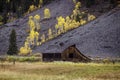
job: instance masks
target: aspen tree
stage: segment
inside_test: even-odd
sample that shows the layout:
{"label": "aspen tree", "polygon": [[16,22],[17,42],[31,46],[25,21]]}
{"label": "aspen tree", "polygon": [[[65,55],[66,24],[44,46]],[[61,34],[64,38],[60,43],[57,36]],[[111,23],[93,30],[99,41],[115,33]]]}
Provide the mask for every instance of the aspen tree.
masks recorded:
{"label": "aspen tree", "polygon": [[36,8],[36,6],[34,5],[30,5],[29,10],[27,11],[31,12],[35,10]]}
{"label": "aspen tree", "polygon": [[73,0],[73,3],[76,4],[76,0]]}
{"label": "aspen tree", "polygon": [[44,18],[50,18],[51,16],[50,10],[47,8],[45,8],[44,11]]}
{"label": "aspen tree", "polygon": [[58,24],[57,22],[58,30],[58,34],[64,33],[64,27],[65,19],[61,16],[57,18]]}
{"label": "aspen tree", "polygon": [[82,25],[86,24],[86,20],[81,19],[80,22],[81,26]]}
{"label": "aspen tree", "polygon": [[35,30],[38,31],[40,30],[40,15],[35,15],[34,18],[35,26]]}
{"label": "aspen tree", "polygon": [[38,5],[39,8],[42,7],[43,1],[44,0],[39,0],[39,7]]}
{"label": "aspen tree", "polygon": [[44,43],[45,41],[45,34],[42,34],[41,39],[41,43]]}
{"label": "aspen tree", "polygon": [[52,31],[49,27],[48,34],[48,39],[52,39],[53,38]]}
{"label": "aspen tree", "polygon": [[88,21],[91,21],[95,19],[96,17],[93,15],[88,14]]}

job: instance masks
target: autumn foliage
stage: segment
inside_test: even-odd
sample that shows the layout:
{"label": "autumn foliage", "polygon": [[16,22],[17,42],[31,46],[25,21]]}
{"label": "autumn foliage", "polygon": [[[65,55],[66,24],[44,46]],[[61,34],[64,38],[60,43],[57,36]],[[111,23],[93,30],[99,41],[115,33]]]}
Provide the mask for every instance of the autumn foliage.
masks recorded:
{"label": "autumn foliage", "polygon": [[44,11],[44,18],[50,18],[51,17],[50,10],[47,8],[45,8]]}
{"label": "autumn foliage", "polygon": [[[81,3],[76,1],[77,0],[73,0],[75,6],[73,11],[71,15],[69,16],[64,17],[60,16],[56,18],[57,22],[55,25],[54,29],[50,28],[48,29],[47,34],[44,33],[40,34],[41,32],[40,33],[41,28],[41,24],[40,19],[41,19],[40,15],[36,14],[35,16],[30,16],[29,19],[28,23],[29,29],[29,34],[25,41],[24,46],[20,48],[20,54],[25,55],[26,55],[32,52],[32,48],[35,46],[37,46],[41,45],[47,41],[52,39],[68,31],[76,28],[87,23],[88,22],[94,20],[96,17],[94,15],[88,14],[82,11],[80,11]],[[46,18],[50,18],[51,16],[50,9],[46,8],[44,10],[44,16],[45,20]],[[31,12],[32,11],[34,7],[33,8],[33,4],[30,8]],[[84,18],[85,14],[87,18]],[[42,0],[41,0],[41,4],[42,2]]]}

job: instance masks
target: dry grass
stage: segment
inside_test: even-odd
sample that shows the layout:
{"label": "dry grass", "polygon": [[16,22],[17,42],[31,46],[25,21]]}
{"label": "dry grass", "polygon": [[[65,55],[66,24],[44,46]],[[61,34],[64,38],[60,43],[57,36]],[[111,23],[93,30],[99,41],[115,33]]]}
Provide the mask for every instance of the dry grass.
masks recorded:
{"label": "dry grass", "polygon": [[7,62],[2,65],[1,63],[0,66],[0,80],[119,80],[120,78],[120,63],[116,63],[115,65],[111,64],[103,64],[87,63],[88,64],[83,63],[79,63],[65,62],[60,62],[44,63],[41,62],[37,63],[17,63],[14,65],[11,63],[7,63]]}

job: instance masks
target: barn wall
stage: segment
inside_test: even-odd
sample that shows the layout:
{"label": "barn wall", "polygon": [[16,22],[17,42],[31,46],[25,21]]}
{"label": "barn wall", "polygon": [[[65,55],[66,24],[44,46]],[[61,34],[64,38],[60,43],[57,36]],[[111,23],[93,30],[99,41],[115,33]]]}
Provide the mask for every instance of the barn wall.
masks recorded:
{"label": "barn wall", "polygon": [[[89,59],[80,53],[78,49],[75,47],[73,46],[68,48],[64,51],[63,52],[61,55],[62,55],[62,60],[67,61],[74,61],[87,62],[91,60]],[[71,56],[71,54],[72,54],[72,55]]]}
{"label": "barn wall", "polygon": [[42,55],[43,61],[60,61],[61,59],[61,53],[45,53]]}

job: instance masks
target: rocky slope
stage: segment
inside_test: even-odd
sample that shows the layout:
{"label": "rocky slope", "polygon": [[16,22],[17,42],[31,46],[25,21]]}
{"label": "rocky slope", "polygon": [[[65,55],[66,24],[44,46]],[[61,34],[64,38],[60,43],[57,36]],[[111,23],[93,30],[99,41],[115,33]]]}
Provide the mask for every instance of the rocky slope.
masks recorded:
{"label": "rocky slope", "polygon": [[[76,44],[77,48],[84,54],[87,56],[94,58],[97,57],[103,57],[101,58],[110,57],[115,58],[120,57],[120,8],[117,8],[112,10],[108,13],[101,13],[105,15],[100,16],[98,19],[97,19],[85,25],[61,35],[58,37],[52,40],[45,43],[40,46],[34,48],[33,53],[37,53],[40,52],[45,53],[50,52],[48,53],[55,52],[61,52],[66,48],[74,44]],[[11,31],[14,28],[16,30],[17,34],[17,44],[19,48],[23,45],[27,35],[29,34],[26,31],[28,27],[27,23],[28,21],[28,17],[32,15],[39,14],[41,17],[41,29],[40,34],[43,33],[47,34],[48,28],[54,28],[54,26],[56,23],[56,17],[61,16],[65,17],[71,14],[74,7],[72,0],[56,0],[50,4],[47,5],[40,9],[29,14],[22,18],[10,23],[3,25],[5,26],[0,26],[0,55],[6,53],[8,48],[9,42],[9,35]],[[50,8],[51,13],[51,17],[49,20],[45,20],[43,21],[44,16],[43,15],[43,10],[46,8]],[[101,5],[96,9],[94,11],[90,11],[91,13],[93,12],[97,15],[101,15],[97,12],[100,12],[98,8],[100,8],[100,10],[103,9],[103,5],[101,9],[100,7]],[[86,11],[86,8],[82,7],[83,11],[85,9]],[[106,7],[106,2],[104,6]],[[93,7],[95,7],[94,5]]]}
{"label": "rocky slope", "polygon": [[29,14],[22,18],[10,23],[6,24],[2,26],[0,26],[0,54],[2,54],[6,53],[6,52],[8,48],[9,42],[8,43],[9,37],[9,35],[12,29],[14,28],[16,30],[17,34],[17,41],[18,47],[23,46],[25,40],[27,35],[27,32],[26,31],[28,27],[28,18],[29,16],[33,16],[37,14],[41,16],[41,21],[42,21],[44,17],[43,13],[45,8],[49,8],[51,12],[51,18],[49,20],[45,20],[45,21],[41,23],[41,29],[40,34],[43,33],[47,33],[49,27],[50,28],[54,28],[54,26],[56,23],[56,17],[62,16],[64,17],[71,14],[74,7],[73,2],[72,0],[55,0],[55,1],[50,4],[49,4],[38,10],[33,12],[30,14]]}
{"label": "rocky slope", "polygon": [[83,54],[92,58],[97,58],[95,57],[104,58],[120,58],[120,8],[115,8],[117,9],[114,9],[108,13],[103,15],[94,21],[91,22],[86,25],[80,27],[60,36],[55,39],[48,42],[47,42],[41,46],[36,48],[34,51],[34,52],[51,53],[51,52],[54,53],[61,52],[66,48],[74,44],[77,46],[77,47]]}

